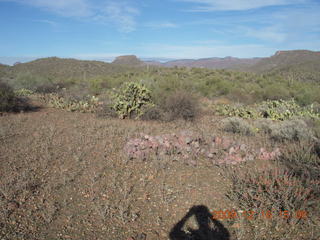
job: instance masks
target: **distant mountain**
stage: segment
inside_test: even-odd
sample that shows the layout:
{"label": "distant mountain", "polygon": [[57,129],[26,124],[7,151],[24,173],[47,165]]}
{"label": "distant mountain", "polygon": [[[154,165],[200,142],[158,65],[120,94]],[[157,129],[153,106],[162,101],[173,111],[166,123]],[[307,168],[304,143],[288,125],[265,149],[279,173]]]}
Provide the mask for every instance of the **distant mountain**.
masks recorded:
{"label": "distant mountain", "polygon": [[183,59],[170,61],[163,63],[162,63],[155,61],[151,61],[145,62],[146,64],[151,65],[167,67],[194,67],[199,68],[220,69],[240,69],[244,67],[248,67],[253,65],[257,63],[262,59],[258,58],[238,58],[230,57],[220,58],[214,57],[214,58],[192,59]]}
{"label": "distant mountain", "polygon": [[[266,58],[261,59],[259,62],[251,66],[244,70],[247,70],[260,73],[266,73],[272,71],[278,71],[278,70],[287,68],[294,65],[297,66],[301,64],[306,65],[309,63],[314,62],[311,64],[320,64],[320,52],[311,51],[305,50],[293,50],[289,51],[277,51],[273,56]],[[318,65],[319,67],[319,72],[320,70],[320,65]]]}
{"label": "distant mountain", "polygon": [[118,65],[135,66],[143,66],[144,64],[144,62],[142,61],[134,55],[127,55],[123,56],[120,56],[115,59],[112,63],[113,64]]}
{"label": "distant mountain", "polygon": [[120,56],[115,59],[112,63],[108,63],[100,61],[90,61],[71,59],[67,59],[54,57],[38,59],[27,63],[21,63],[11,66],[0,64],[0,76],[4,76],[13,77],[23,75],[27,75],[55,79],[82,79],[126,71],[133,68],[147,66],[170,67],[191,67],[215,69],[229,69],[267,74],[278,74],[291,77],[294,79],[305,80],[320,81],[320,52],[316,52],[304,50],[294,50],[292,51],[278,51],[273,56],[265,58],[236,58],[232,57],[218,58],[217,57],[200,59],[184,59],[162,62],[155,60],[142,61],[134,55]]}

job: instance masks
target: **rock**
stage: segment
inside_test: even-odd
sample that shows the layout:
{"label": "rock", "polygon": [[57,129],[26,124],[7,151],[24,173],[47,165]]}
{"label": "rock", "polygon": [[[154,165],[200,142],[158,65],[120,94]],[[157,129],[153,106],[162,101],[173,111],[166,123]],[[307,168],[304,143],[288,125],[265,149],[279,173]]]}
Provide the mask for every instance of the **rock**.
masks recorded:
{"label": "rock", "polygon": [[223,138],[222,143],[223,144],[221,144],[223,149],[226,150],[232,145],[232,141],[226,138]]}
{"label": "rock", "polygon": [[197,164],[198,163],[194,160],[191,160],[189,161],[190,165],[196,166]]}
{"label": "rock", "polygon": [[229,153],[230,155],[236,153],[236,151],[234,147],[232,147],[229,149]]}
{"label": "rock", "polygon": [[244,158],[248,161],[253,161],[254,160],[254,156],[251,154],[248,155]]}
{"label": "rock", "polygon": [[241,144],[240,147],[241,152],[242,151],[246,151],[247,150],[247,146],[245,144]]}
{"label": "rock", "polygon": [[197,140],[196,142],[193,142],[193,146],[196,148],[200,148],[200,144]]}
{"label": "rock", "polygon": [[218,137],[214,137],[213,142],[217,145],[221,145],[222,143],[222,138]]}
{"label": "rock", "polygon": [[193,141],[192,140],[190,137],[186,137],[185,139],[185,143],[188,144],[189,144]]}

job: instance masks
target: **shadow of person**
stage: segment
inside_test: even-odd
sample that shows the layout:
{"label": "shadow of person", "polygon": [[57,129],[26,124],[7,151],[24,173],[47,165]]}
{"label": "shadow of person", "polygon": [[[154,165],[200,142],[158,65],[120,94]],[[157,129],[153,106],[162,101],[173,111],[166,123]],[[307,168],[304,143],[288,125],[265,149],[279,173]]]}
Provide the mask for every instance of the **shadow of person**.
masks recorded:
{"label": "shadow of person", "polygon": [[[171,240],[230,240],[230,235],[227,229],[223,225],[223,224],[213,218],[207,207],[203,205],[199,205],[197,206],[193,206],[188,212],[171,230],[169,236]],[[193,216],[194,215],[196,220],[198,224],[198,229],[194,229],[188,228],[187,232],[183,230],[184,227],[188,219]]]}

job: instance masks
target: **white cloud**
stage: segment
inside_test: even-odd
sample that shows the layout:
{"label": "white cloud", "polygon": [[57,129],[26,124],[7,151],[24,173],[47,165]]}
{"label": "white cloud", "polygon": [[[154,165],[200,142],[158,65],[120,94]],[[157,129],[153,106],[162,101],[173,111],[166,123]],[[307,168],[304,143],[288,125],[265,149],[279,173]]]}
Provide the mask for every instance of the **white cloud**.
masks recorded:
{"label": "white cloud", "polygon": [[196,4],[197,6],[191,10],[190,11],[214,11],[237,10],[244,10],[253,9],[270,6],[288,5],[293,4],[303,3],[309,0],[177,0],[179,1],[188,2]]}
{"label": "white cloud", "polygon": [[102,11],[103,15],[98,16],[97,20],[98,19],[110,21],[118,25],[120,31],[125,32],[131,32],[135,30],[136,29],[136,25],[135,16],[139,15],[139,10],[136,8],[132,7],[125,3],[117,2],[108,2],[105,7]]}
{"label": "white cloud", "polygon": [[60,15],[72,17],[79,17],[90,16],[92,13],[91,8],[87,0],[0,0],[0,1],[15,2],[28,5],[35,7],[37,7]]}
{"label": "white cloud", "polygon": [[243,34],[245,36],[249,36],[247,37],[258,39],[266,42],[281,43],[286,41],[288,36],[288,34],[282,30],[281,26],[277,25],[271,25],[271,26],[259,28],[241,27],[239,27],[238,32],[239,30],[239,34]]}
{"label": "white cloud", "polygon": [[128,55],[125,53],[117,52],[119,53],[91,53],[77,54],[72,56],[72,57],[82,59],[110,59],[114,58],[118,56],[124,55]]}
{"label": "white cloud", "polygon": [[34,22],[37,22],[47,24],[54,28],[55,28],[59,25],[55,22],[50,20],[34,20]]}
{"label": "white cloud", "polygon": [[94,21],[98,23],[108,24],[111,26],[116,26],[119,31],[128,33],[134,31],[136,27],[136,22],[135,17],[139,14],[139,10],[133,7],[128,3],[122,0],[117,2],[113,0],[98,1],[80,0],[0,0],[0,1],[15,2],[28,5],[45,10],[52,13],[67,17],[74,17],[85,20],[90,21]]}
{"label": "white cloud", "polygon": [[177,24],[169,22],[149,22],[151,23],[146,23],[145,26],[151,28],[157,29],[158,28],[178,28],[179,26]]}

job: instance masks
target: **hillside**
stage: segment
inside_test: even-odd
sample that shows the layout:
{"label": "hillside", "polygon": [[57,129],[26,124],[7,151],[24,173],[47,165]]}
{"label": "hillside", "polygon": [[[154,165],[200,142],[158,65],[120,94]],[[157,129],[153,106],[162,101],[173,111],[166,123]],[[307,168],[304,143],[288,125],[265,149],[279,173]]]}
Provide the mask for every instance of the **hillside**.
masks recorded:
{"label": "hillside", "polygon": [[181,61],[174,61],[168,62],[164,65],[169,67],[176,66],[196,67],[199,68],[220,69],[232,69],[237,68],[242,65],[249,66],[250,66],[256,63],[260,60],[259,58],[245,59],[236,58],[232,57],[227,57],[223,58],[209,58],[187,61],[179,60]]}
{"label": "hillside", "polygon": [[2,64],[0,64],[0,73],[6,71],[10,66]]}
{"label": "hillside", "polygon": [[8,70],[10,66],[2,64],[0,64],[0,77],[2,77],[6,74],[7,68]]}
{"label": "hillside", "polygon": [[303,65],[307,66],[310,62],[311,64],[312,65],[317,64],[315,65],[320,64],[320,52],[317,52],[305,50],[294,50],[290,51],[278,51],[272,56],[271,57],[262,59],[257,63],[248,68],[247,70],[253,71],[253,72],[264,73],[271,71],[271,70],[276,71],[282,69],[288,68],[290,66],[296,66],[296,67],[302,64]]}
{"label": "hillside", "polygon": [[65,59],[54,57],[49,58],[44,58],[33,61],[26,63],[22,63],[11,67],[6,71],[11,75],[16,76],[30,74],[28,75],[43,77],[50,79],[55,79],[59,78],[68,79],[84,79],[89,78],[95,76],[104,75],[117,72],[123,71],[123,66],[111,65],[113,64],[97,61],[87,61],[72,59]]}
{"label": "hillside", "polygon": [[10,67],[8,65],[2,64],[0,62],[0,70],[1,70],[5,68]]}
{"label": "hillside", "polygon": [[304,78],[318,79],[318,74],[320,62],[320,52],[316,52],[304,50],[293,50],[291,51],[277,51],[273,56],[264,58],[239,58],[231,57],[219,58],[215,57],[211,58],[195,59],[180,59],[162,63],[157,61],[148,61],[144,63],[148,65],[167,67],[189,67],[215,69],[231,69],[259,73],[271,73],[269,72],[285,75],[289,72],[294,75],[300,75],[304,74]]}
{"label": "hillside", "polygon": [[146,64],[167,67],[189,67],[215,69],[240,69],[244,67],[248,67],[253,65],[259,62],[261,58],[242,58],[244,59],[239,58],[229,57],[222,58],[212,57],[214,58],[192,59],[182,59],[170,61],[163,63],[158,62],[154,61],[146,62]]}
{"label": "hillside", "polygon": [[279,68],[276,68],[270,71],[269,74],[278,75],[282,76],[290,80],[297,80],[305,82],[306,81],[320,82],[320,61],[318,60],[314,60],[312,61],[308,61],[303,63],[284,66]]}

